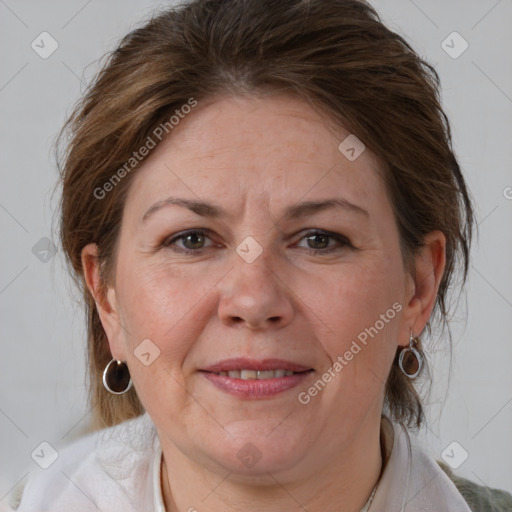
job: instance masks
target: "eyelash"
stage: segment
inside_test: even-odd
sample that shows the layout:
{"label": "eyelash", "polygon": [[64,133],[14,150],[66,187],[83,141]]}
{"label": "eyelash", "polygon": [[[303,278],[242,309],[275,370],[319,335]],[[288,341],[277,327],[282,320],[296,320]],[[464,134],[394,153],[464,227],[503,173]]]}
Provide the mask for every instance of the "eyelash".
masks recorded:
{"label": "eyelash", "polygon": [[[328,254],[338,249],[338,250],[347,247],[354,248],[348,239],[342,235],[322,230],[314,229],[306,232],[299,240],[299,241],[312,236],[318,235],[334,239],[339,245],[333,245],[323,249],[304,248],[311,254],[316,255],[322,254],[320,255]],[[207,248],[195,249],[178,248],[175,244],[176,241],[186,238],[188,236],[196,234],[202,235],[208,237],[209,230],[193,229],[177,234],[176,236],[170,237],[164,240],[161,245],[163,247],[168,248],[175,252],[179,253],[195,255],[199,255]]]}

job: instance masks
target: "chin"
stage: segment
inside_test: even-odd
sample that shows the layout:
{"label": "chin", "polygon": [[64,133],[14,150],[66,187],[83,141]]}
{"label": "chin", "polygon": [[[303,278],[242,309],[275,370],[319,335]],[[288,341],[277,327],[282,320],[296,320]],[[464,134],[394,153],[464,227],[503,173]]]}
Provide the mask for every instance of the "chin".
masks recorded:
{"label": "chin", "polygon": [[258,432],[250,433],[250,429],[245,430],[244,436],[239,434],[225,439],[226,444],[222,447],[217,439],[217,445],[213,445],[211,457],[216,463],[224,467],[226,471],[242,476],[249,476],[254,477],[260,475],[268,480],[268,473],[274,474],[280,472],[287,471],[296,466],[306,455],[306,447],[304,441],[304,433],[293,435],[290,431],[278,433],[274,423],[273,427],[263,432],[259,428]]}

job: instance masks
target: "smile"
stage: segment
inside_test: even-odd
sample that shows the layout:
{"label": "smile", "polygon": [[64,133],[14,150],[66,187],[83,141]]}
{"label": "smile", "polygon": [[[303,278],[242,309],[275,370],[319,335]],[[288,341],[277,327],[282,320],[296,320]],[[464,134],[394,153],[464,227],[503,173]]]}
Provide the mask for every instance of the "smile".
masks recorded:
{"label": "smile", "polygon": [[295,372],[288,370],[283,369],[269,370],[259,370],[243,369],[241,370],[236,370],[215,372],[216,375],[245,380],[260,380],[278,378],[292,376]]}
{"label": "smile", "polygon": [[204,371],[200,372],[216,389],[244,400],[264,399],[268,399],[285,392],[305,383],[310,376],[315,373],[313,369],[296,372],[289,370],[280,369],[272,370],[252,370],[242,369],[240,370],[218,371],[219,372]]}

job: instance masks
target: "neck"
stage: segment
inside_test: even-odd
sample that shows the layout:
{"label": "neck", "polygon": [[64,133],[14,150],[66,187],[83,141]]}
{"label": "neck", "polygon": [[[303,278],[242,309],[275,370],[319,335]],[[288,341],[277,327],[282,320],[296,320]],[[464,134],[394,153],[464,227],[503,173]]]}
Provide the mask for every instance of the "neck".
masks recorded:
{"label": "neck", "polygon": [[239,480],[234,473],[227,470],[219,471],[209,471],[191,461],[173,445],[163,446],[162,483],[163,496],[166,512],[193,511],[207,510],[211,512],[234,512],[242,509],[248,512],[259,511],[264,509],[268,512],[302,512],[306,509],[310,512],[337,510],[345,512],[359,512],[365,505],[381,474],[383,467],[380,438],[380,425],[367,422],[336,456],[305,473],[305,477],[293,479],[289,473],[283,472],[270,473],[257,479],[257,484]]}

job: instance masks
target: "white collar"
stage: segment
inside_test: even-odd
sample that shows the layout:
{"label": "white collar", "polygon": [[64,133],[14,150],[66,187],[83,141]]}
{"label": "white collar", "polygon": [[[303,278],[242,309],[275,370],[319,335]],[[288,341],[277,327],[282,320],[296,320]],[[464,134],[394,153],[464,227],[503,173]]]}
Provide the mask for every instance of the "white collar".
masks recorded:
{"label": "white collar", "polygon": [[393,511],[400,512],[438,512],[443,509],[452,512],[472,512],[453,483],[435,461],[425,452],[420,448],[413,445],[406,428],[397,423],[392,423],[384,416],[382,420],[388,422],[393,427],[394,433],[393,447],[382,476],[369,512]]}

